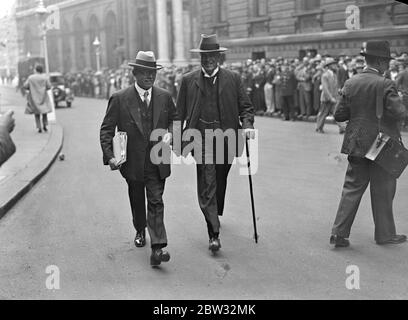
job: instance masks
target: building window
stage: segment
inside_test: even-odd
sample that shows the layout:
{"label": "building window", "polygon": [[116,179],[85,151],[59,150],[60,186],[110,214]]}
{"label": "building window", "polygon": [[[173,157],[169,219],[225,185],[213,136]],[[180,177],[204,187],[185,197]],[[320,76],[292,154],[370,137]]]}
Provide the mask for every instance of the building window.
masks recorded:
{"label": "building window", "polygon": [[216,33],[218,36],[223,37],[228,37],[229,33],[228,12],[228,1],[226,0],[213,0],[213,33]]}
{"label": "building window", "polygon": [[324,11],[321,7],[321,0],[296,0],[296,11],[292,16],[296,17],[295,24],[295,32],[298,33],[319,32],[323,31],[322,30],[323,15]]}
{"label": "building window", "polygon": [[301,5],[301,10],[307,11],[310,10],[315,10],[320,8],[320,0],[302,0],[300,1]]}
{"label": "building window", "polygon": [[227,20],[227,1],[225,0],[213,0],[213,6],[214,18],[214,22],[217,23],[226,22]]}
{"label": "building window", "polygon": [[255,17],[262,17],[267,15],[268,13],[268,0],[251,0],[252,2],[252,16]]}
{"label": "building window", "polygon": [[270,18],[268,15],[268,0],[249,0],[248,5],[249,10],[248,31],[248,36],[256,36],[267,35],[269,32],[269,24]]}

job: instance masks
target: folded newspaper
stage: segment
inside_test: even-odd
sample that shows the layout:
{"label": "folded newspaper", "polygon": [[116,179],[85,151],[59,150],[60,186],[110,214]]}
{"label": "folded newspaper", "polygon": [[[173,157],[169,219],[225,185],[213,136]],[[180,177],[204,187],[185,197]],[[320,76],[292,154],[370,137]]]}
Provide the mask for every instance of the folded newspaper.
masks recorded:
{"label": "folded newspaper", "polygon": [[374,161],[380,153],[383,148],[390,138],[389,136],[383,133],[379,134],[373,143],[369,150],[365,156],[367,159]]}
{"label": "folded newspaper", "polygon": [[126,162],[127,156],[127,133],[125,132],[118,131],[115,135],[112,141],[113,146],[113,150],[114,156],[117,162],[117,165],[120,165]]}

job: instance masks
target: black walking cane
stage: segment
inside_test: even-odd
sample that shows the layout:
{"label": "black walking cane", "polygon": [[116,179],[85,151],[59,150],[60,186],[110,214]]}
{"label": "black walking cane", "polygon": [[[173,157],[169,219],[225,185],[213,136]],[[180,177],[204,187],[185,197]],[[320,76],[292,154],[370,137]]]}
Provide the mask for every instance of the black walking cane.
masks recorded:
{"label": "black walking cane", "polygon": [[258,243],[258,239],[256,223],[255,209],[253,193],[252,180],[251,170],[250,163],[250,159],[248,141],[248,137],[245,136],[246,150],[247,160],[248,172],[250,191],[251,201],[252,211],[254,230],[254,234],[255,242]]}

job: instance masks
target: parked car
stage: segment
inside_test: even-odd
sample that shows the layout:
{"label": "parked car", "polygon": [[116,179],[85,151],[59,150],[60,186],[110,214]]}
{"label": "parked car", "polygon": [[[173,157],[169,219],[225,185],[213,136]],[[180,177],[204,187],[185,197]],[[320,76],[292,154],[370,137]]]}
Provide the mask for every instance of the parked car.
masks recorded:
{"label": "parked car", "polygon": [[61,73],[56,72],[52,72],[51,74],[50,72],[50,82],[52,87],[52,91],[54,100],[55,108],[57,108],[59,103],[61,102],[65,102],[66,103],[66,107],[70,108],[74,99],[74,95],[71,89],[67,86],[66,85],[64,77]]}

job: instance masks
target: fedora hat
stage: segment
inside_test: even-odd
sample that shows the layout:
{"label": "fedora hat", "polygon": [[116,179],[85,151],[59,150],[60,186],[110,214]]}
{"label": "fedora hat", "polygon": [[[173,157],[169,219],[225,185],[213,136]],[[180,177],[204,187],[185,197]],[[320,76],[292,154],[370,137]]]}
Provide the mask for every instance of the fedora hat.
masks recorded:
{"label": "fedora hat", "polygon": [[215,34],[210,35],[202,34],[199,46],[199,48],[195,49],[191,49],[190,52],[199,53],[222,52],[226,51],[229,49],[220,46],[218,42],[217,35]]}
{"label": "fedora hat", "polygon": [[139,51],[136,56],[135,61],[136,62],[129,62],[128,65],[130,66],[144,68],[149,69],[158,70],[163,68],[163,66],[157,64],[156,61],[154,53],[151,51]]}
{"label": "fedora hat", "polygon": [[378,40],[374,40],[370,41],[367,41],[360,54],[363,56],[373,56],[391,59],[395,59],[391,56],[390,49],[390,45],[388,41]]}
{"label": "fedora hat", "polygon": [[327,57],[325,61],[323,66],[326,67],[327,67],[332,64],[336,64],[337,63],[335,59],[331,57]]}

